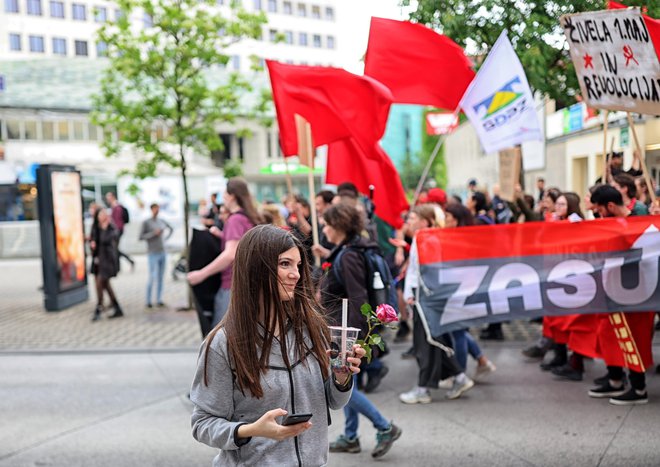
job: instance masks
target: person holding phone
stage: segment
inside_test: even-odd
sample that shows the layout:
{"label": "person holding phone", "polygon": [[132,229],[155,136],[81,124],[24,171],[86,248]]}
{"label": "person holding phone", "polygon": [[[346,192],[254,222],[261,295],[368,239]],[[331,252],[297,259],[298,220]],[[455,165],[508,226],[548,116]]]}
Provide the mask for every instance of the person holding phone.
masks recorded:
{"label": "person holding phone", "polygon": [[241,265],[234,270],[231,299],[227,313],[202,344],[190,395],[194,408],[191,421],[193,437],[198,441],[221,450],[213,461],[213,466],[264,465],[327,465],[329,409],[341,409],[348,401],[352,392],[353,375],[358,373],[360,360],[366,352],[358,345],[353,347],[353,357],[347,359],[346,367],[331,372],[329,361],[330,338],[329,329],[313,291],[309,264],[301,243],[289,232],[271,225],[262,225],[249,230],[237,245],[235,263]]}

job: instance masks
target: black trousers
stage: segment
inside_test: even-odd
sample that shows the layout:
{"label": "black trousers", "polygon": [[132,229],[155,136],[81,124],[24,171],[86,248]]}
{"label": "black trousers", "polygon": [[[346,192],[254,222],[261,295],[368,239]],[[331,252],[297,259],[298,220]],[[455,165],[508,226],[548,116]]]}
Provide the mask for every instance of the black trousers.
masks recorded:
{"label": "black trousers", "polygon": [[[436,346],[428,343],[426,333],[422,321],[415,306],[413,316],[413,344],[415,352],[415,356],[419,367],[418,382],[418,386],[429,388],[437,388],[439,381],[451,377],[455,376],[463,372],[455,357],[447,355],[443,350]],[[447,338],[443,336],[439,338],[434,339],[447,347],[451,347]]]}

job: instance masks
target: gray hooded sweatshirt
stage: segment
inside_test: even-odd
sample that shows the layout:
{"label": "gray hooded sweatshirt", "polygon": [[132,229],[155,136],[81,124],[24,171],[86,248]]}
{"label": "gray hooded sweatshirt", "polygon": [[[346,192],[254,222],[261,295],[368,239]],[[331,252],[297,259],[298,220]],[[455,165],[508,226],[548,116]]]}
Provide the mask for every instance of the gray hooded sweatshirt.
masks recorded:
{"label": "gray hooded sweatshirt", "polygon": [[[207,369],[208,387],[204,383],[204,372],[205,344],[201,348],[197,369],[189,396],[195,407],[192,416],[192,435],[198,441],[221,450],[213,462],[213,466],[322,466],[327,465],[329,412],[328,407],[335,410],[342,408],[349,400],[352,387],[342,390],[335,385],[332,375],[327,381],[323,380],[319,362],[310,354],[304,362],[296,361],[293,342],[295,335],[291,328],[286,335],[292,369],[287,369],[281,354],[279,342],[274,339],[271,351],[268,371],[260,377],[264,395],[262,399],[256,399],[247,390],[244,395],[234,383],[228,356],[226,333],[223,328],[216,335],[211,343]],[[237,439],[236,433],[240,425],[255,422],[266,412],[278,408],[284,408],[289,414],[300,413],[312,413],[312,427],[296,437],[281,441],[260,437],[246,439]]]}

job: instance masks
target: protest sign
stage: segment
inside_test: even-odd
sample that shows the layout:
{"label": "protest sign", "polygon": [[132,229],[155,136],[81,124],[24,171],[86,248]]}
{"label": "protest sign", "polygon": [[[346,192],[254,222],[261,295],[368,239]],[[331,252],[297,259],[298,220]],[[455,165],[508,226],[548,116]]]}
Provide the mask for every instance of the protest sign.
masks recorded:
{"label": "protest sign", "polygon": [[521,149],[518,147],[507,150],[500,151],[499,156],[499,173],[500,195],[503,200],[513,201],[515,196],[515,185],[519,183],[521,164]]}
{"label": "protest sign", "polygon": [[580,222],[535,223],[469,227],[450,229],[426,229],[419,232],[416,238],[419,255],[419,270],[422,285],[419,289],[419,298],[432,336],[482,323],[500,322],[518,318],[528,319],[544,315],[553,316],[576,314],[660,310],[659,266],[660,258],[660,219],[655,216],[644,216]]}
{"label": "protest sign", "polygon": [[660,113],[660,66],[651,37],[639,9],[619,9],[583,13],[561,16],[560,21],[570,47],[570,52],[584,98],[589,106],[595,108],[655,115]]}

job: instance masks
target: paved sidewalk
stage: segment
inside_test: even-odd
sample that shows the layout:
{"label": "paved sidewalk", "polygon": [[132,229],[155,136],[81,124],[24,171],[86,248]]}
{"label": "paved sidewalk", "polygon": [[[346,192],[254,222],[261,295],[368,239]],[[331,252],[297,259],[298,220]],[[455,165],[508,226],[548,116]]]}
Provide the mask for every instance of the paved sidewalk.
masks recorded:
{"label": "paved sidewalk", "polygon": [[195,311],[181,312],[175,309],[186,304],[186,285],[182,277],[174,282],[171,272],[175,259],[174,255],[169,255],[165,277],[163,301],[169,306],[163,308],[146,309],[147,256],[134,256],[136,266],[133,272],[127,262],[121,260],[122,272],[111,282],[126,316],[120,319],[90,322],[96,302],[96,295],[93,285],[94,276],[89,277],[90,300],[59,312],[47,312],[43,306],[43,292],[37,289],[42,285],[41,260],[0,260],[0,351],[71,349],[123,349],[180,348],[197,349],[201,341],[201,333]]}
{"label": "paved sidewalk", "polygon": [[[181,274],[179,281],[173,280],[171,273],[176,257],[169,254],[164,286],[164,301],[168,306],[163,309],[144,307],[148,269],[146,256],[135,256],[136,266],[132,273],[128,264],[122,259],[122,272],[111,282],[126,316],[122,319],[91,322],[91,317],[97,300],[93,284],[93,275],[89,277],[89,301],[59,312],[47,312],[43,306],[43,294],[38,288],[42,282],[41,261],[36,259],[16,260],[0,260],[0,351],[94,349],[167,349],[178,348],[197,349],[201,340],[201,333],[195,311],[181,312],[175,309],[186,304],[186,285]],[[516,321],[502,326],[508,341],[532,341],[538,337],[540,330],[539,326],[522,321]]]}
{"label": "paved sidewalk", "polygon": [[[360,419],[361,454],[330,454],[330,467],[361,467],[374,464],[393,466],[504,466],[657,467],[660,463],[660,376],[651,373],[648,378],[649,405],[636,407],[619,407],[586,396],[593,378],[604,374],[603,362],[587,362],[585,382],[562,382],[539,370],[537,363],[526,362],[519,352],[522,345],[509,342],[484,345],[485,352],[499,367],[486,383],[478,384],[457,401],[444,400],[444,391],[434,391],[432,404],[405,406],[396,397],[416,381],[415,363],[398,357],[408,344],[392,344],[392,352],[385,360],[391,371],[371,399],[385,415],[403,428],[403,435],[386,456],[375,463],[369,455],[375,444],[375,430],[365,418]],[[136,353],[79,352],[51,354],[0,354],[0,415],[0,467],[175,467],[210,466],[215,450],[193,441],[190,430],[191,403],[186,397],[196,363],[196,351],[145,351]],[[330,440],[343,430],[343,413],[334,411]],[[660,347],[655,347],[656,357],[660,356]]]}

